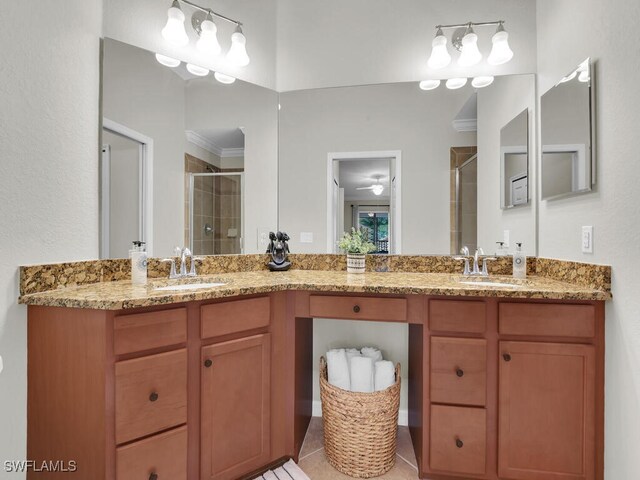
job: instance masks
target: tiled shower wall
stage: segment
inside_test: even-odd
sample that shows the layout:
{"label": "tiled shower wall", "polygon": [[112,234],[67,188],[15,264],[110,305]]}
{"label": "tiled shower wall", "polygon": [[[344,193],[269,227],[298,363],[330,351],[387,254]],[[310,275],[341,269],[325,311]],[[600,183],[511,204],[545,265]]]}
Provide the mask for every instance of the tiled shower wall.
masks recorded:
{"label": "tiled shower wall", "polygon": [[461,203],[462,213],[460,220],[460,230],[457,230],[457,225],[456,220],[458,213],[458,206],[456,194],[456,168],[461,165],[470,158],[477,153],[477,146],[469,146],[467,147],[452,147],[450,150],[450,250],[453,255],[459,253],[458,244],[467,245],[471,251],[475,251],[477,240],[477,176],[472,179],[467,178],[461,179],[462,187]]}

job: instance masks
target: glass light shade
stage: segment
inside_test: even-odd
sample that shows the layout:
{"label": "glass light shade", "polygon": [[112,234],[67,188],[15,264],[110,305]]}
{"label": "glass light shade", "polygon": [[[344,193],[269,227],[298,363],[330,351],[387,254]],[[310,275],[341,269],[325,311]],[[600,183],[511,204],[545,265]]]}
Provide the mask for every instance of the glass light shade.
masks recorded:
{"label": "glass light shade", "polygon": [[475,65],[481,61],[482,55],[478,48],[477,43],[478,37],[471,29],[462,39],[462,47],[461,54],[458,60],[458,66],[467,67]]}
{"label": "glass light shade", "polygon": [[492,84],[494,80],[494,76],[480,76],[472,79],[472,86],[475,88],[483,88],[488,86]]}
{"label": "glass light shade", "polygon": [[173,68],[174,68],[180,65],[181,61],[177,59],[157,53],[155,55],[156,60],[161,64],[168,67]]}
{"label": "glass light shade", "polygon": [[238,27],[231,37],[232,44],[226,56],[227,59],[231,65],[240,67],[248,65],[251,62],[246,50],[246,39],[240,27]]}
{"label": "glass light shade", "polygon": [[447,49],[447,39],[440,30],[432,42],[432,51],[427,63],[428,67],[434,69],[440,69],[446,67],[451,61],[451,57]]}
{"label": "glass light shade", "polygon": [[180,47],[186,46],[189,42],[189,38],[186,32],[184,24],[185,18],[184,14],[180,8],[178,3],[175,0],[173,4],[168,10],[168,17],[167,22],[161,33],[164,39],[171,44]]}
{"label": "glass light shade", "polygon": [[590,76],[588,71],[582,71],[578,76],[579,83],[580,82],[585,83],[589,81],[590,80]]}
{"label": "glass light shade", "polygon": [[426,91],[435,89],[436,88],[441,84],[441,80],[424,80],[419,83],[419,88]]}
{"label": "glass light shade", "polygon": [[509,62],[513,57],[514,53],[510,48],[508,42],[508,32],[504,31],[500,26],[497,32],[493,35],[492,40],[493,46],[487,61],[491,65],[500,65]]}
{"label": "glass light shade", "polygon": [[446,87],[449,89],[453,90],[458,89],[464,87],[467,83],[467,78],[451,78],[446,81]]}
{"label": "glass light shade", "polygon": [[383,185],[382,185],[377,184],[373,186],[372,191],[374,194],[374,195],[378,196],[382,194],[384,188]]}
{"label": "glass light shade", "polygon": [[568,82],[572,80],[576,77],[577,73],[577,71],[575,71],[561,79],[559,83],[564,83]]}
{"label": "glass light shade", "polygon": [[205,76],[209,74],[209,70],[203,67],[198,66],[193,64],[187,63],[186,68],[188,72],[196,76]]}
{"label": "glass light shade", "polygon": [[221,52],[221,47],[217,38],[217,27],[213,21],[209,19],[207,19],[201,23],[201,28],[200,37],[197,42],[196,45],[197,50],[208,55],[216,56]]}
{"label": "glass light shade", "polygon": [[233,77],[219,72],[215,72],[214,75],[215,79],[221,83],[226,84],[233,84],[236,80],[237,79]]}

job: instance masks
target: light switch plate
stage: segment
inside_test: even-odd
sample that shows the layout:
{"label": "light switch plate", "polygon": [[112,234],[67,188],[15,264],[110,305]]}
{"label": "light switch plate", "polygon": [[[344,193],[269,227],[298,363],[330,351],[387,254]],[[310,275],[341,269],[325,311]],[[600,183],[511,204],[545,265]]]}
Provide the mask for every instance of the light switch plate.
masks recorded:
{"label": "light switch plate", "polygon": [[3,363],[2,356],[0,356],[0,373],[2,372],[3,368]]}
{"label": "light switch plate", "polygon": [[313,233],[311,232],[301,232],[300,235],[300,243],[313,243]]}
{"label": "light switch plate", "polygon": [[510,230],[504,230],[503,233],[503,241],[505,249],[510,247]]}
{"label": "light switch plate", "polygon": [[581,235],[582,243],[582,253],[593,253],[593,226],[583,226],[582,229],[582,237]]}

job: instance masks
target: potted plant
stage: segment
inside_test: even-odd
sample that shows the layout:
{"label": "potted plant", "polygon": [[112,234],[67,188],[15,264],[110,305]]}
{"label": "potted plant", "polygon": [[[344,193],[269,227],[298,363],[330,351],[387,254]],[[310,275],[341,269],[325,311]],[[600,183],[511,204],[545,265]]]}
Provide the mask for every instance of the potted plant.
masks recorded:
{"label": "potted plant", "polygon": [[369,241],[368,231],[365,229],[358,229],[352,228],[351,233],[345,232],[338,244],[339,248],[347,253],[347,273],[365,273],[365,260],[366,254],[376,250],[375,245]]}

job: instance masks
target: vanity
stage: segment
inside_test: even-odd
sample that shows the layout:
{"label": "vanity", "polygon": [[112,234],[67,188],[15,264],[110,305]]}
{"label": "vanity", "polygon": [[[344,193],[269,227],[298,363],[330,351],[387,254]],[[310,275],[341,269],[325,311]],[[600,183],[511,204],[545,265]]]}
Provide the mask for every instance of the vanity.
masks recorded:
{"label": "vanity", "polygon": [[[604,343],[604,302],[611,297],[609,291],[539,275],[513,288],[462,284],[457,277],[446,273],[371,272],[356,276],[340,271],[295,268],[287,272],[241,271],[202,276],[202,281],[214,280],[225,285],[196,291],[158,291],[153,285],[166,285],[166,280],[150,279],[150,286],[133,286],[127,280],[87,284],[23,294],[21,302],[28,304],[29,340],[28,458],[76,460],[81,478],[132,480],[252,478],[264,468],[291,457],[297,460],[312,412],[313,323],[312,318],[326,318],[408,323],[409,333],[409,425],[421,478],[445,479],[592,480],[603,479]],[[34,473],[28,478],[47,478],[55,474]]]}

